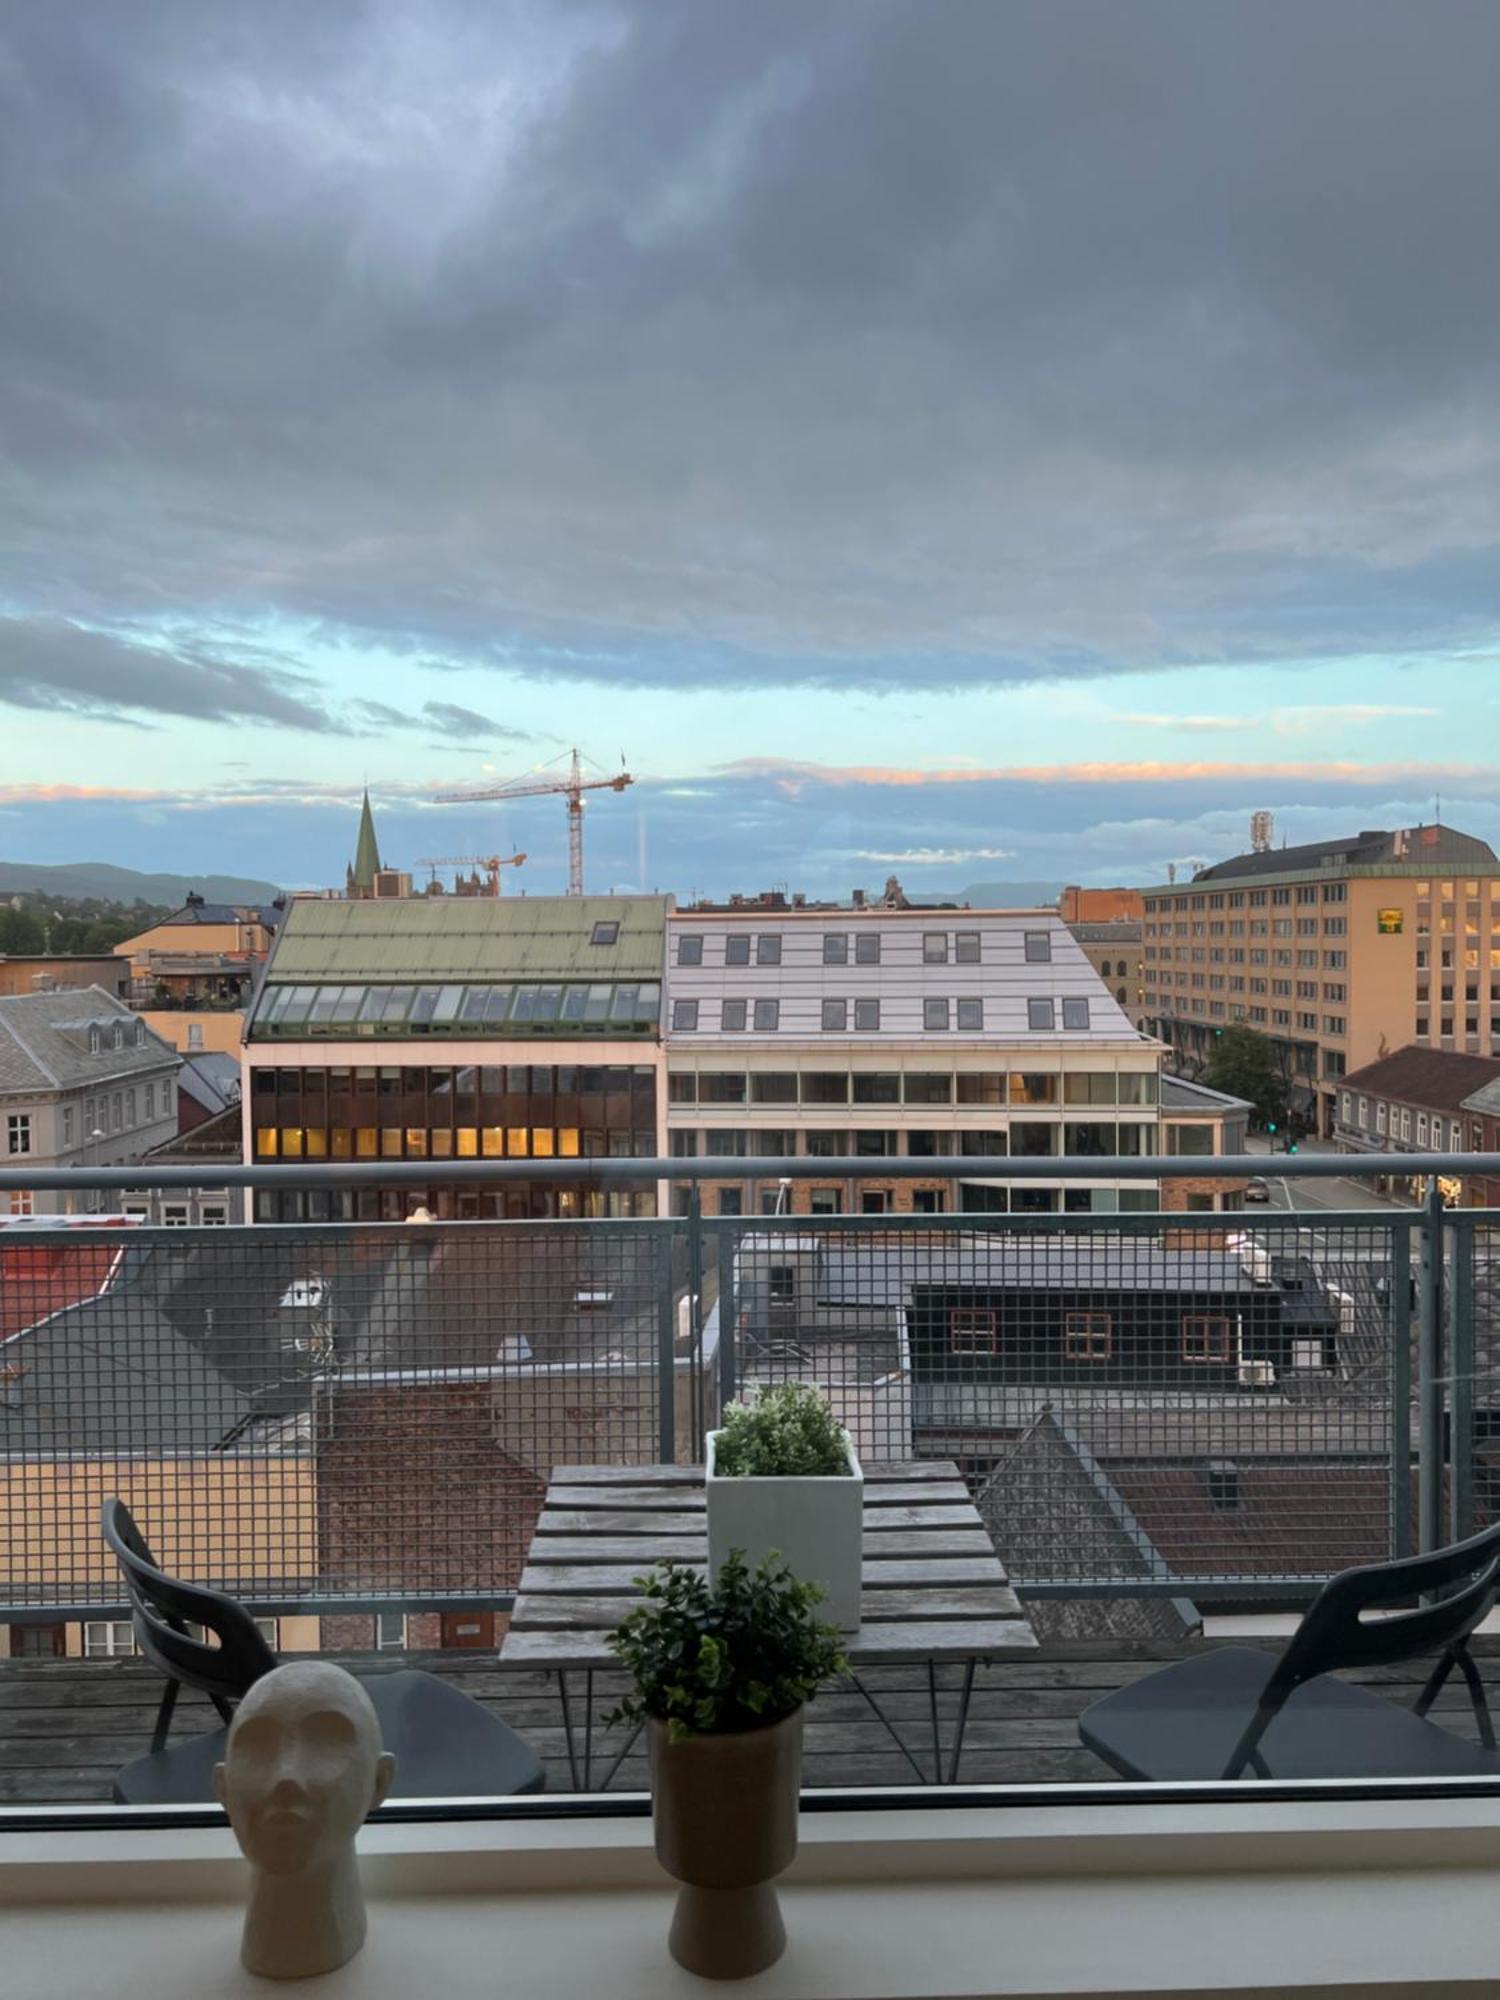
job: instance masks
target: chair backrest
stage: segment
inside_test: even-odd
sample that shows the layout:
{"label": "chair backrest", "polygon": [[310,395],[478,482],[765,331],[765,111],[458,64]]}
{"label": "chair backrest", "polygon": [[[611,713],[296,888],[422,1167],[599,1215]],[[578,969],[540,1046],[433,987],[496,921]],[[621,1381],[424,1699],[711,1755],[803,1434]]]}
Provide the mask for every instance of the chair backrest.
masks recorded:
{"label": "chair backrest", "polygon": [[[142,1652],[163,1674],[215,1697],[234,1700],[279,1662],[250,1615],[235,1599],[198,1585],[181,1582],[162,1571],[124,1502],[112,1497],[104,1503],[102,1525],[104,1535],[119,1563],[132,1606],[134,1630]],[[212,1646],[186,1628],[193,1623],[215,1634],[220,1644]]]}
{"label": "chair backrest", "polygon": [[1318,1675],[1334,1670],[1363,1668],[1456,1651],[1462,1647],[1492,1607],[1500,1588],[1500,1529],[1500,1525],[1434,1553],[1351,1569],[1331,1579],[1310,1606],[1277,1666],[1272,1683],[1285,1692]]}

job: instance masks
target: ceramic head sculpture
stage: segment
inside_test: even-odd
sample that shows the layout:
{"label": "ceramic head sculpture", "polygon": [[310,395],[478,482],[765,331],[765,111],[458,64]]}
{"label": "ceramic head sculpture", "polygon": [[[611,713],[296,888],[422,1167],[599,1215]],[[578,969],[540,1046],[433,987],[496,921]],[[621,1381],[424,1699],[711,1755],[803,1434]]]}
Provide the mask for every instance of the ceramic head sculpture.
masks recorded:
{"label": "ceramic head sculpture", "polygon": [[351,1675],[328,1661],[310,1659],[281,1666],[257,1681],[243,1699],[230,1726],[224,1762],[215,1767],[215,1790],[253,1872],[242,1946],[242,1963],[253,1973],[275,1978],[299,1978],[330,1971],[353,1957],[365,1939],[366,1919],[355,1859],[354,1838],[367,1815],[389,1795],[396,1759],[382,1749],[379,1722],[366,1692]]}

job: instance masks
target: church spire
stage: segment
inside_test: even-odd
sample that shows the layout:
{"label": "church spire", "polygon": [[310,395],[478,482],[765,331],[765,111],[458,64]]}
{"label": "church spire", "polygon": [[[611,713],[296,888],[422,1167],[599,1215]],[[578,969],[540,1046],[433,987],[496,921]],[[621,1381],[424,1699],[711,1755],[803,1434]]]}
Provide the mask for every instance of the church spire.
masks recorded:
{"label": "church spire", "polygon": [[381,862],[367,787],[364,792],[354,861],[348,877],[350,892],[368,897],[374,893],[374,877],[381,869]]}

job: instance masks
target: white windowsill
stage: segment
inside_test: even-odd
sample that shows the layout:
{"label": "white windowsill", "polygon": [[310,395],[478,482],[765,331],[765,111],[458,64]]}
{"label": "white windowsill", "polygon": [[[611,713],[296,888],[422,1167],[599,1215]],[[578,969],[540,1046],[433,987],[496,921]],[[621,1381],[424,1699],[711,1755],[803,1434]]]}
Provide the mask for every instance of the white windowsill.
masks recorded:
{"label": "white windowsill", "polygon": [[[976,2000],[978,1996],[1262,1994],[1449,1995],[1492,1992],[1500,1946],[1500,1800],[1401,1803],[920,1809],[804,1817],[801,1854],[782,1891],[791,1944],[782,1964],[740,1989],[763,2000]],[[406,2000],[427,1992],[479,1992],[537,2000],[658,2000],[715,1990],[675,1968],[664,1950],[672,1887],[656,1870],[646,1820],[375,1827],[362,1835],[371,1942],[351,1965],[305,1989],[322,2000]],[[239,1971],[237,1945],[243,1867],[225,1831],[0,1835],[0,1915],[8,1988],[33,2000],[64,2000],[102,1989],[163,2000],[234,2000],[275,1990]]]}

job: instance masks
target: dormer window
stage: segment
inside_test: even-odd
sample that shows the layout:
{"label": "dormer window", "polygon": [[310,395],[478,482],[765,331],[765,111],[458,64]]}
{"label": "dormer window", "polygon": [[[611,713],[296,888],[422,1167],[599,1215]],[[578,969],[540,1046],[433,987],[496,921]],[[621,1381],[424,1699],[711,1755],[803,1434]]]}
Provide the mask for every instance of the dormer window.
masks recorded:
{"label": "dormer window", "polygon": [[112,1046],[117,1049],[124,1047],[124,1025],[118,1021],[113,1024],[111,1036]]}
{"label": "dormer window", "polygon": [[96,1023],[89,1026],[89,1049],[91,1054],[99,1054],[102,1044],[102,1038],[100,1026]]}
{"label": "dormer window", "polygon": [[591,935],[591,944],[595,946],[613,946],[618,940],[620,926],[617,920],[595,922]]}

